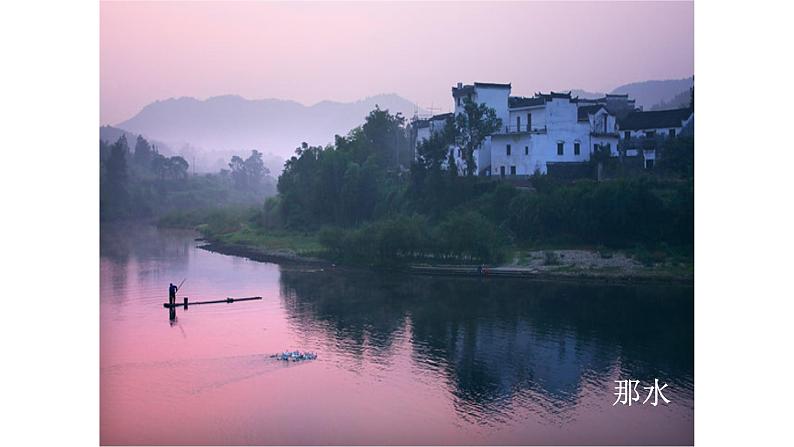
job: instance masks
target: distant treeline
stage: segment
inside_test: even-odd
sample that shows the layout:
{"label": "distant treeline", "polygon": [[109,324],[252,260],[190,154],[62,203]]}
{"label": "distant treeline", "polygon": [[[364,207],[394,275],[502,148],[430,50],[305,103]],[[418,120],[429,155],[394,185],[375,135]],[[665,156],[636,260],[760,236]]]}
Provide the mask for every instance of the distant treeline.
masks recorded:
{"label": "distant treeline", "polygon": [[228,170],[224,169],[216,174],[191,175],[189,163],[181,156],[166,157],[141,136],[137,138],[134,149],[130,149],[126,137],[122,135],[114,144],[100,140],[100,218],[104,220],[135,219],[160,216],[178,210],[221,207],[230,204],[245,204],[262,203],[263,198],[275,194],[275,182],[262,162],[262,154],[254,150],[246,160],[236,156],[231,159]]}
{"label": "distant treeline", "polygon": [[[248,231],[271,232],[290,230],[317,235],[329,258],[350,263],[385,264],[422,260],[432,262],[497,262],[505,259],[516,246],[585,245],[629,248],[662,246],[691,247],[693,242],[693,220],[692,139],[678,140],[666,159],[659,160],[655,174],[598,182],[592,179],[565,183],[541,174],[530,178],[531,188],[518,188],[496,177],[474,177],[469,163],[459,169],[449,169],[448,147],[452,142],[463,149],[465,162],[496,122],[492,112],[468,103],[465,112],[449,122],[446,130],[419,145],[416,161],[404,163],[410,144],[404,118],[376,108],[366,118],[365,123],[326,147],[300,146],[277,181],[278,195],[267,200],[261,211],[239,223]],[[225,231],[235,231],[234,219],[223,219]],[[608,163],[597,156],[591,163]]]}

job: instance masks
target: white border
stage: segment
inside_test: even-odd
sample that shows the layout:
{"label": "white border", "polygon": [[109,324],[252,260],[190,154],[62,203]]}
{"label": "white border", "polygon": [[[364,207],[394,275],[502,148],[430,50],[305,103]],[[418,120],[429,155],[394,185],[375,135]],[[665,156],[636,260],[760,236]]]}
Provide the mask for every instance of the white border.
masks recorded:
{"label": "white border", "polygon": [[[734,2],[697,0],[696,7],[696,263],[696,441],[698,445],[769,445],[790,441],[791,329],[794,325],[792,271],[794,146],[789,135],[794,117],[791,8],[784,2]],[[0,42],[3,58],[0,121],[3,130],[2,211],[4,302],[0,326],[3,353],[3,444],[94,445],[99,443],[98,354],[98,183],[96,148],[99,99],[98,2],[3,3],[0,15]]]}

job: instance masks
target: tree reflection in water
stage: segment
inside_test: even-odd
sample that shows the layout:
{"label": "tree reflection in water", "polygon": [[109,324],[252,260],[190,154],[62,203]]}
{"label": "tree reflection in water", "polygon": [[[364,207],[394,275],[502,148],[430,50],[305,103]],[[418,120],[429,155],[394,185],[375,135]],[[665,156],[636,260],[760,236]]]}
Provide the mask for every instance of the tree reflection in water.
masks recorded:
{"label": "tree reflection in water", "polygon": [[355,369],[365,362],[387,365],[393,360],[395,343],[409,340],[413,363],[436,380],[444,380],[458,412],[465,419],[485,424],[508,418],[515,406],[534,408],[537,414],[559,422],[588,390],[597,389],[611,394],[612,380],[629,377],[646,381],[656,378],[669,384],[679,398],[691,403],[693,390],[693,288],[674,286],[629,286],[470,278],[440,278],[354,271],[309,272],[282,267],[281,290],[292,325],[299,333],[326,341],[326,348],[349,360],[347,368]]}

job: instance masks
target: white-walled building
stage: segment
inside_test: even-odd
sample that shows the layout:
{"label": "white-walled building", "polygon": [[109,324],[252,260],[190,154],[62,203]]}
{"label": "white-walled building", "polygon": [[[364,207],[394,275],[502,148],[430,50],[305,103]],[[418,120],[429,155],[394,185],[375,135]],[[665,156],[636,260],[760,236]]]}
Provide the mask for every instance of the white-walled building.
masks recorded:
{"label": "white-walled building", "polygon": [[656,142],[671,138],[675,138],[681,135],[683,129],[693,121],[694,110],[690,108],[653,111],[635,111],[618,120],[618,127],[622,146],[627,156],[642,156],[645,168],[652,168],[657,160]]}
{"label": "white-walled building", "polygon": [[491,175],[509,176],[514,175],[531,175],[537,172],[546,174],[549,164],[557,163],[586,162],[597,147],[609,147],[610,152],[617,156],[618,136],[616,132],[616,119],[603,105],[589,104],[580,107],[577,98],[572,98],[570,93],[552,93],[546,94],[537,94],[532,98],[516,97],[510,98],[509,121],[500,132],[491,136]]}
{"label": "white-walled building", "polygon": [[618,125],[620,132],[621,139],[626,140],[633,138],[646,137],[675,137],[680,135],[682,129],[691,121],[694,111],[690,108],[681,108],[679,109],[652,111],[636,111],[627,115],[619,121]]}
{"label": "white-walled building", "polygon": [[[496,115],[504,125],[509,120],[509,100],[511,89],[511,84],[486,83],[476,82],[471,85],[465,85],[458,83],[452,90],[454,105],[454,114],[457,115],[464,112],[464,104],[467,99],[479,104],[484,104],[493,109]],[[489,175],[489,168],[491,164],[492,146],[492,136],[485,139],[480,147],[472,153],[476,167],[475,175]],[[460,148],[451,148],[458,169],[461,174],[465,173],[466,163]]]}
{"label": "white-walled building", "polygon": [[[523,176],[547,172],[550,164],[587,162],[598,148],[608,148],[611,155],[618,156],[619,131],[628,131],[627,137],[635,137],[631,132],[643,132],[649,129],[636,126],[643,124],[646,116],[669,116],[655,112],[643,112],[635,107],[635,102],[625,94],[612,94],[596,99],[579,99],[568,93],[537,93],[532,97],[511,97],[511,84],[504,84],[475,82],[467,85],[460,83],[452,87],[453,107],[454,112],[411,122],[414,133],[414,150],[418,143],[444,128],[446,120],[464,111],[464,101],[468,99],[493,109],[502,122],[501,129],[486,138],[474,154],[477,175]],[[459,148],[450,146],[450,152],[453,156],[461,173],[465,170],[465,162]],[[672,132],[686,124],[684,119]]]}

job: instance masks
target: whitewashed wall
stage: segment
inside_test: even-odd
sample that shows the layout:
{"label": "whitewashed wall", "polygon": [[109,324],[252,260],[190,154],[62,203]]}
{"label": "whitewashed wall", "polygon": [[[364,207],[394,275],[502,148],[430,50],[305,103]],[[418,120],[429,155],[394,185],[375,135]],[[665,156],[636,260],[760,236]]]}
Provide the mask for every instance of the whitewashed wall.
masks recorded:
{"label": "whitewashed wall", "polygon": [[545,109],[543,105],[538,106],[526,107],[509,109],[509,123],[502,125],[509,125],[511,131],[515,130],[517,125],[517,118],[520,118],[521,128],[522,131],[526,130],[528,115],[531,115],[531,125],[533,129],[542,129],[545,125]]}
{"label": "whitewashed wall", "polygon": [[[500,175],[502,166],[506,175],[510,175],[512,165],[516,167],[516,175],[531,175],[537,171],[547,173],[547,163],[560,162],[584,162],[589,160],[594,148],[594,144],[610,144],[613,155],[617,155],[617,146],[618,138],[614,136],[592,136],[593,131],[603,132],[605,120],[607,132],[615,132],[615,118],[603,112],[589,117],[588,121],[578,122],[577,105],[566,98],[554,98],[543,106],[509,110],[513,127],[517,116],[522,116],[522,129],[526,124],[524,120],[527,112],[531,110],[533,128],[546,128],[545,132],[537,132],[501,133],[492,137],[491,160],[492,175]],[[558,155],[558,143],[563,143],[563,155]],[[511,154],[507,155],[507,144],[511,144]],[[579,154],[575,154],[575,146],[579,143]],[[600,128],[593,127],[600,122]]]}

